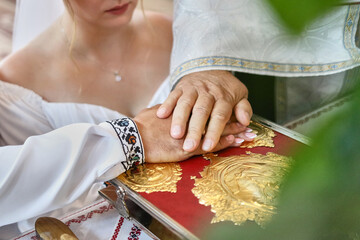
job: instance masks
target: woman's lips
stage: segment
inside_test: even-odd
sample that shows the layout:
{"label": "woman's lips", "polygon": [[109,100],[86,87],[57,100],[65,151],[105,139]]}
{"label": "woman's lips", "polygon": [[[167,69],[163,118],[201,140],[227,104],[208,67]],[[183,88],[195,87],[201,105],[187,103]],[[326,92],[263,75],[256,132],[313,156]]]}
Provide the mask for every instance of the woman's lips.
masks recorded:
{"label": "woman's lips", "polygon": [[111,9],[104,11],[107,13],[113,14],[116,15],[120,15],[126,12],[128,8],[129,4],[129,3],[119,6],[117,6]]}

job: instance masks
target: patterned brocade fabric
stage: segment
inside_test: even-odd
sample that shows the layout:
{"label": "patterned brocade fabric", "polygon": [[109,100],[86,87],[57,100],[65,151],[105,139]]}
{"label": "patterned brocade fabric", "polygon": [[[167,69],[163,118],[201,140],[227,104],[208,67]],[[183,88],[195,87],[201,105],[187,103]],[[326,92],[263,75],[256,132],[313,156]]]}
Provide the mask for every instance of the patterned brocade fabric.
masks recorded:
{"label": "patterned brocade fabric", "polygon": [[130,168],[140,164],[143,164],[145,161],[143,146],[139,132],[137,127],[134,121],[129,118],[121,118],[110,121],[106,121],[112,125],[118,136],[120,141],[123,148],[124,153],[126,157],[126,161],[121,162],[125,170],[129,170]]}
{"label": "patterned brocade fabric", "polygon": [[356,32],[359,20],[360,6],[356,4],[336,7],[329,13],[310,24],[300,36],[295,37],[287,32],[265,0],[228,0],[226,4],[222,4],[217,0],[199,0],[195,3],[191,0],[175,1],[175,15],[173,27],[174,35],[174,42],[171,63],[171,80],[174,85],[180,78],[189,73],[215,69],[237,71],[246,73],[282,77],[305,77],[335,74],[359,66],[360,62],[360,50],[356,45]]}

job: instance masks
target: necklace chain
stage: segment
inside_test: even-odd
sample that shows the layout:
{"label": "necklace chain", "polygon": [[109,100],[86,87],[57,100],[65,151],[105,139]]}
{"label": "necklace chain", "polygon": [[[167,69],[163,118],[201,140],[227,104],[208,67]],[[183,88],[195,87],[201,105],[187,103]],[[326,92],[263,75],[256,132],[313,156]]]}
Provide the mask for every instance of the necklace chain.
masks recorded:
{"label": "necklace chain", "polygon": [[[102,70],[106,72],[111,72],[114,77],[115,82],[119,82],[124,78],[121,75],[119,70],[111,70],[104,67],[101,63],[101,62],[95,59],[90,58],[84,54],[80,52],[75,49],[74,51],[81,55],[87,59],[99,65]],[[70,44],[70,42],[68,38],[64,28],[61,23],[61,30],[63,33],[66,41],[69,46]]]}

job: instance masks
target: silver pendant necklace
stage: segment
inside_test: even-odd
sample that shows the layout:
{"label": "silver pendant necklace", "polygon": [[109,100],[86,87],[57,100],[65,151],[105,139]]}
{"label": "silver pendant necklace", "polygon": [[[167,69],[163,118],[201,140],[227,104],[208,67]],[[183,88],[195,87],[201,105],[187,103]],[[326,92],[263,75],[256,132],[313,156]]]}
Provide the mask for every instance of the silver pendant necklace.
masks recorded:
{"label": "silver pendant necklace", "polygon": [[119,71],[114,71],[115,80],[116,82],[120,82],[122,79],[121,74],[120,76]]}
{"label": "silver pendant necklace", "polygon": [[[90,58],[84,54],[76,50],[73,51],[80,55],[81,55],[87,59],[88,60],[93,62],[100,66],[101,69],[106,72],[111,72],[113,74],[115,82],[119,82],[124,78],[121,75],[119,70],[111,70],[106,68],[98,61],[94,59]],[[66,41],[69,46],[71,45],[64,28],[63,28],[61,24],[61,31],[62,31]]]}
{"label": "silver pendant necklace", "polygon": [[100,66],[101,69],[105,72],[111,73],[114,77],[114,81],[116,82],[120,82],[123,78],[121,75],[121,74],[119,70],[111,70],[106,68],[98,61],[92,59],[85,56],[83,57],[85,57],[90,61],[94,62],[95,63]]}
{"label": "silver pendant necklace", "polygon": [[120,71],[118,70],[112,70],[109,68],[105,68],[101,62],[94,59],[88,57],[84,54],[82,54],[77,51],[77,53],[82,55],[84,57],[90,61],[91,61],[99,66],[100,66],[101,69],[105,72],[111,73],[114,77],[114,81],[116,82],[120,82],[123,78],[121,75]]}

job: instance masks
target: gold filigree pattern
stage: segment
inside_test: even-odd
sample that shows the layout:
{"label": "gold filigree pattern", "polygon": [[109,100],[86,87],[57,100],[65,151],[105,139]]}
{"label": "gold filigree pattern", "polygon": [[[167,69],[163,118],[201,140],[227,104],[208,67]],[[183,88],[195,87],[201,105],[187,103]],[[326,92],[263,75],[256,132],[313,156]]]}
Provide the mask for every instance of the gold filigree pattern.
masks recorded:
{"label": "gold filigree pattern", "polygon": [[255,132],[258,136],[253,139],[254,140],[249,142],[245,142],[240,145],[241,148],[245,148],[264,147],[274,147],[273,137],[275,137],[276,136],[274,132],[269,128],[266,127],[259,123],[252,121],[251,122],[249,126],[253,131],[254,134]]}
{"label": "gold filigree pattern", "polygon": [[135,191],[140,192],[152,193],[153,192],[171,192],[176,193],[177,189],[176,185],[181,178],[182,170],[179,163],[170,163],[152,164],[146,163],[148,164],[140,165],[134,169],[129,170],[119,176],[118,175],[118,179]]}
{"label": "gold filigree pattern", "polygon": [[251,153],[249,152],[245,155],[241,155],[226,157],[219,157],[214,154],[208,154],[204,157],[211,160],[211,164],[205,167],[203,171],[200,173],[202,178],[195,179],[195,186],[192,190],[195,196],[199,199],[199,203],[207,206],[211,205],[211,210],[215,215],[211,222],[212,223],[223,221],[233,221],[237,226],[248,220],[254,221],[260,225],[262,225],[268,221],[274,213],[276,209],[275,205],[280,183],[291,162],[291,158],[268,152],[266,155]]}

